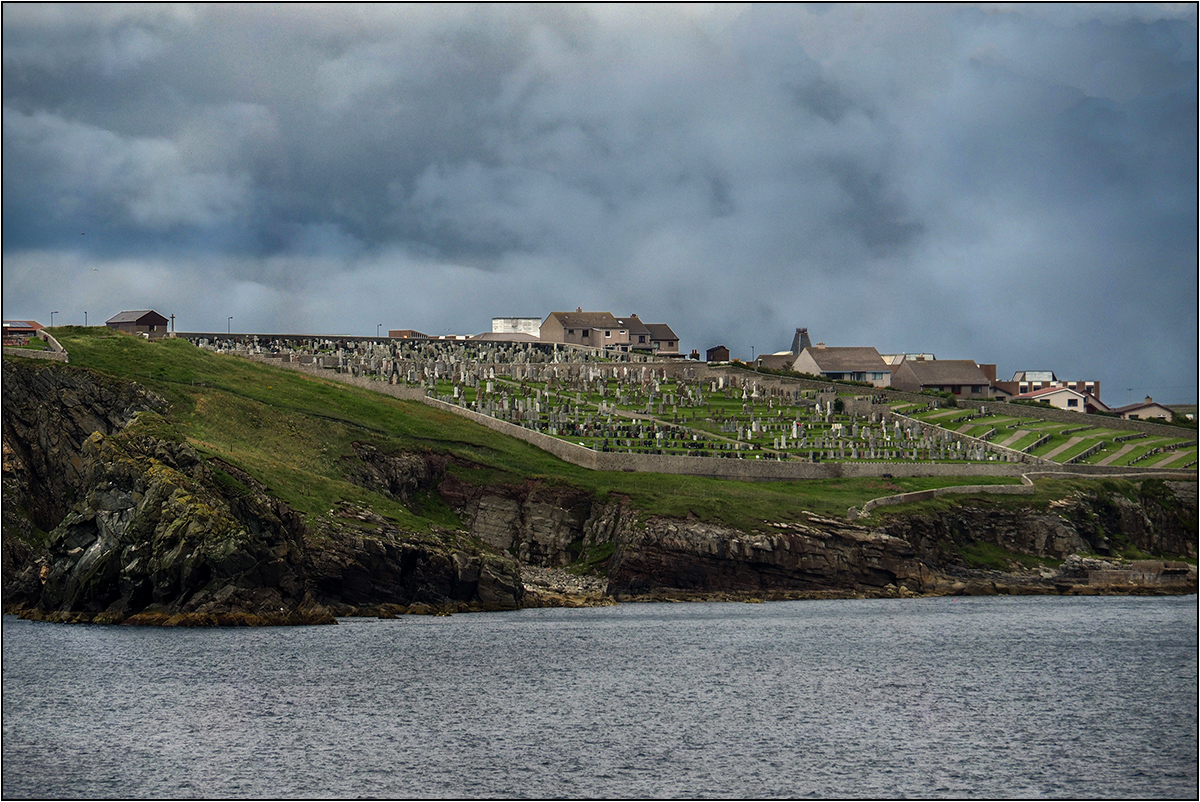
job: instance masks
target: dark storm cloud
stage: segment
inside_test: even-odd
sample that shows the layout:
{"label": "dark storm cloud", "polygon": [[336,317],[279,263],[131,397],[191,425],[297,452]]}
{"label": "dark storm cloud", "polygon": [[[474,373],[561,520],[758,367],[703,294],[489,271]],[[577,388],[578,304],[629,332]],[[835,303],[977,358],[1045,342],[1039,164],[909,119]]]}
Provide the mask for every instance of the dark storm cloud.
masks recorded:
{"label": "dark storm cloud", "polygon": [[1177,400],[1196,396],[1196,14],[1193,6],[632,6],[6,6],[4,17],[4,316],[46,318],[44,309],[85,309],[101,319],[123,308],[155,307],[177,314],[185,329],[221,328],[230,314],[244,330],[373,332],[376,325],[474,333],[496,315],[535,315],[582,306],[671,322],[689,349],[725,343],[741,356],[786,348],[798,324],[826,342],[1000,363],[1001,373],[1038,367]]}

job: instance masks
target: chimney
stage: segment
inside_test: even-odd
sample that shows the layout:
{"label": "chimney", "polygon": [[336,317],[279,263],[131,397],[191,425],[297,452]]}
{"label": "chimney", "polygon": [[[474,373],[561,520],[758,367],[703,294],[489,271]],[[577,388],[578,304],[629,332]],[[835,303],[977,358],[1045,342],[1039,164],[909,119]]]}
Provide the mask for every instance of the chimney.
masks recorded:
{"label": "chimney", "polygon": [[1150,395],[1146,395],[1144,403],[1149,404],[1153,403],[1153,399]]}
{"label": "chimney", "polygon": [[826,347],[826,344],[823,342],[818,342],[815,348],[822,349]]}

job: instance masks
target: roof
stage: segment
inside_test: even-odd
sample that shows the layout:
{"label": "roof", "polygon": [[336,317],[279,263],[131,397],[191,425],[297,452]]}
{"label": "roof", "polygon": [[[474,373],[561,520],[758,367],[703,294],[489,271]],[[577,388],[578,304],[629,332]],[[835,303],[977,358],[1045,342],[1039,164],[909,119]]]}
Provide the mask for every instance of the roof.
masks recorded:
{"label": "roof", "polygon": [[891,368],[882,358],[874,347],[816,347],[803,349],[802,354],[806,352],[823,372],[891,372]]}
{"label": "roof", "polygon": [[166,323],[168,319],[153,310],[132,310],[130,311],[122,311],[107,320],[105,324],[118,323],[138,323],[147,317],[153,315],[156,323]]}
{"label": "roof", "polygon": [[485,332],[480,334],[472,336],[470,340],[481,341],[504,342],[541,342],[540,338],[535,335],[523,332]]}
{"label": "roof", "polygon": [[673,340],[677,341],[679,339],[668,324],[656,323],[654,324],[644,324],[650,333],[652,339],[657,340]]}
{"label": "roof", "polygon": [[620,328],[623,324],[609,312],[579,312],[552,312],[547,319],[553,318],[566,328]]}
{"label": "roof", "polygon": [[1124,414],[1142,409],[1155,408],[1160,408],[1169,413],[1173,413],[1171,409],[1165,405],[1155,401],[1146,402],[1144,401],[1110,409],[1111,413]]}
{"label": "roof", "polygon": [[904,368],[911,371],[921,385],[989,385],[988,379],[973,360],[906,360],[903,364]]}
{"label": "roof", "polygon": [[[554,318],[565,328],[576,329],[624,329],[632,334],[651,334],[650,329],[640,320],[636,314],[622,318],[618,318],[608,312],[552,312],[547,319]],[[679,339],[673,336],[664,339]]]}
{"label": "roof", "polygon": [[45,327],[33,320],[5,320],[2,325],[4,331],[18,330],[19,331],[36,331]]}
{"label": "roof", "polygon": [[1062,392],[1066,392],[1081,397],[1086,397],[1087,394],[1069,387],[1049,387],[1031,391],[1014,396],[1014,398],[1023,399],[1031,399],[1054,394]]}
{"label": "roof", "polygon": [[1033,371],[1019,371],[1015,373],[1012,380],[1017,382],[1024,381],[1034,382],[1035,381],[1058,381],[1053,371],[1049,370],[1035,370]]}

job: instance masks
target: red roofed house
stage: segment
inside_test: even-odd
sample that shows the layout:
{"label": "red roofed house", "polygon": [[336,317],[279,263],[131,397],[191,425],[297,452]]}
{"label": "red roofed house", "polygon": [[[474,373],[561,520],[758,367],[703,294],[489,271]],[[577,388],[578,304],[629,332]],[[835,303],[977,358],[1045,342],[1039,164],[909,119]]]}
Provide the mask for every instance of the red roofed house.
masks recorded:
{"label": "red roofed house", "polygon": [[35,321],[25,320],[4,320],[2,324],[3,330],[3,338],[4,342],[14,342],[23,343],[44,327]]}

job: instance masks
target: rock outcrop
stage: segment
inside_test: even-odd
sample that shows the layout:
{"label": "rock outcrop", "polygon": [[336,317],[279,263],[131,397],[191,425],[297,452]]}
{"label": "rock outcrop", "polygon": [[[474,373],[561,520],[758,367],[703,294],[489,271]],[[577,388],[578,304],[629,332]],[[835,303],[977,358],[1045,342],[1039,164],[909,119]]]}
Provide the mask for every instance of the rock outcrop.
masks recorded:
{"label": "rock outcrop", "polygon": [[[215,458],[202,459],[155,410],[165,410],[165,402],[133,384],[123,385],[88,371],[57,365],[29,367],[19,360],[4,361],[5,500],[3,570],[5,608],[48,620],[189,624],[255,624],[333,622],[330,607],[344,613],[360,605],[440,605],[476,609],[515,608],[524,594],[518,567],[513,559],[471,546],[462,534],[446,531],[423,537],[385,525],[368,511],[338,510],[312,527],[244,470]],[[381,485],[386,494],[403,500],[427,486],[436,474],[420,456],[379,454],[362,448],[360,481]]]}
{"label": "rock outcrop", "polygon": [[655,519],[623,539],[616,552],[610,575],[610,591],[618,596],[634,596],[663,590],[704,593],[741,592],[760,594],[771,591],[883,590],[886,586],[905,584],[915,591],[923,591],[928,572],[908,542],[884,533],[841,521],[810,515],[805,523],[775,524],[771,533],[746,533],[722,524]]}

